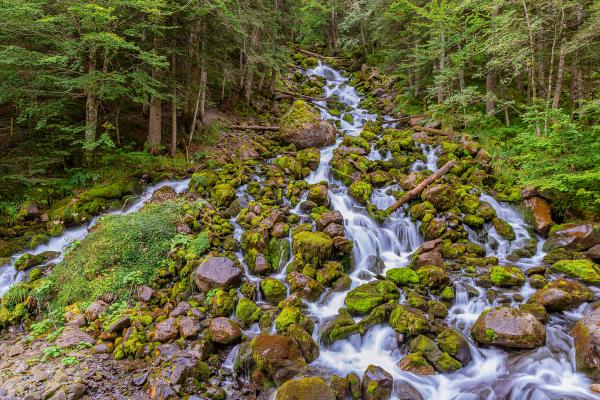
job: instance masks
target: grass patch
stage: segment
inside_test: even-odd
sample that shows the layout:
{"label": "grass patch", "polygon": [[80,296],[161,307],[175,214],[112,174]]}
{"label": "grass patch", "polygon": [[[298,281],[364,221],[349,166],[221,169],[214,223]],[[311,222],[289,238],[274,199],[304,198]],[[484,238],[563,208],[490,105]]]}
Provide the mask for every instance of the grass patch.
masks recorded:
{"label": "grass patch", "polygon": [[164,265],[171,241],[176,233],[176,226],[184,213],[184,201],[175,201],[161,204],[149,204],[137,213],[118,216],[110,215],[104,216],[94,231],[79,243],[76,249],[70,252],[63,261],[55,267],[48,278],[52,288],[44,302],[51,309],[61,309],[69,304],[78,303],[82,309],[101,295],[112,292],[121,300],[127,300],[131,298],[137,285],[150,283],[156,276],[159,269]]}

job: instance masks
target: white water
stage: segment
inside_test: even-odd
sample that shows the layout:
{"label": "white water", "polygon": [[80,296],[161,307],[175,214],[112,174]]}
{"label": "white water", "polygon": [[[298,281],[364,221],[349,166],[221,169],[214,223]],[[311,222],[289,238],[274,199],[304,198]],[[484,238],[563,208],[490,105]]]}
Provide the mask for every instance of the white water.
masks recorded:
{"label": "white water", "polygon": [[[395,331],[385,324],[370,328],[362,337],[357,334],[328,346],[321,345],[321,354],[314,364],[331,372],[343,375],[353,372],[361,376],[370,363],[381,366],[393,375],[396,383],[406,381],[419,391],[423,399],[529,399],[534,400],[557,399],[579,399],[598,398],[589,391],[590,381],[586,376],[575,372],[573,343],[566,329],[580,314],[553,316],[547,326],[547,345],[532,351],[508,352],[498,348],[479,348],[470,338],[470,328],[481,312],[497,303],[490,303],[486,297],[486,289],[478,288],[472,278],[454,276],[456,298],[447,318],[448,325],[459,329],[468,340],[471,349],[472,361],[463,368],[453,373],[422,377],[400,370],[396,364],[404,355],[398,347]],[[334,180],[329,172],[329,164],[334,150],[340,143],[322,150],[320,167],[306,179],[310,184],[325,180],[339,185],[339,189],[330,190],[331,209],[340,211],[344,217],[347,236],[355,242],[353,254],[355,268],[351,275],[353,287],[370,280],[367,262],[369,256],[380,255],[387,269],[404,266],[409,263],[409,255],[416,250],[422,241],[418,233],[418,226],[407,217],[402,209],[395,212],[390,220],[382,225],[375,223],[361,206],[349,197],[344,186]],[[517,240],[510,242],[499,236],[492,226],[487,226],[481,242],[489,256],[496,256],[502,264],[508,264],[507,256],[514,250],[523,247],[529,239],[533,239],[529,227],[516,209],[483,194],[480,199],[491,204],[498,216],[512,224]],[[358,135],[366,120],[373,120],[375,116],[358,108],[359,98],[355,91],[337,71],[321,64],[306,74],[326,77],[325,95],[337,94],[343,102],[351,107],[356,122],[352,125],[342,122],[341,126],[345,134]],[[319,325],[337,315],[347,292],[326,296],[317,302],[309,304],[309,312]],[[427,161],[417,161],[410,171],[437,170],[437,156],[435,147],[420,143]],[[384,192],[388,188],[375,190],[370,200],[380,208],[388,207],[395,199]],[[544,254],[541,250],[543,241],[538,238],[539,242],[535,256],[511,264],[526,268],[539,265]],[[476,289],[477,295],[469,299],[465,283]],[[527,284],[520,292],[526,296],[533,294],[533,289]],[[322,117],[332,120],[339,119],[324,111]],[[479,235],[472,233],[470,239],[480,242]],[[370,159],[380,159],[380,155],[371,152]]]}
{"label": "white water", "polygon": [[[29,271],[16,271],[14,267],[15,261],[26,252],[35,255],[49,251],[57,252],[58,256],[43,265],[59,263],[63,258],[65,252],[71,244],[86,237],[92,227],[96,224],[98,217],[94,217],[89,223],[79,226],[66,229],[62,235],[55,237],[33,249],[21,251],[12,256],[8,264],[0,266],[0,296],[6,292],[13,285],[23,280],[28,275]],[[155,191],[166,186],[172,187],[176,193],[181,193],[187,190],[189,185],[189,179],[184,180],[168,181],[163,181],[146,187],[143,193],[134,199],[132,204],[123,209],[112,210],[107,212],[106,214],[118,215],[131,213],[139,211],[143,206],[152,196]]]}

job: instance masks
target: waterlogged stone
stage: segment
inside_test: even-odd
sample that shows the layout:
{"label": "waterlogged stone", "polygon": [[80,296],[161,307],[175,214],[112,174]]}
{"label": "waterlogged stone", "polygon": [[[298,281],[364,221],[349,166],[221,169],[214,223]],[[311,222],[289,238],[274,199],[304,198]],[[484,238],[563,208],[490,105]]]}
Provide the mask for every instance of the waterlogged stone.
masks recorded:
{"label": "waterlogged stone", "polygon": [[531,301],[540,305],[544,306],[548,311],[553,312],[562,311],[567,309],[571,307],[573,302],[571,295],[567,292],[561,289],[555,288],[543,288],[536,291],[529,301]]}
{"label": "waterlogged stone", "polygon": [[318,112],[303,100],[296,100],[285,115],[281,119],[279,125],[279,134],[281,139],[286,143],[293,144],[297,147],[302,149],[312,147],[318,148],[333,144],[337,134],[337,130],[330,122],[322,120]]}
{"label": "waterlogged stone", "polygon": [[421,353],[410,353],[401,359],[398,363],[398,367],[403,370],[413,373],[417,375],[432,375],[436,372],[433,367]]}
{"label": "waterlogged stone", "polygon": [[399,298],[399,291],[393,283],[388,281],[377,281],[361,285],[355,288],[348,293],[345,299],[345,305],[352,314],[362,315],[367,313],[379,305],[391,300],[395,300]]}
{"label": "waterlogged stone", "polygon": [[309,263],[314,266],[319,266],[331,257],[333,248],[333,242],[330,236],[322,232],[309,232],[305,231],[295,234],[293,237],[293,246],[294,254],[299,255],[304,263]]}
{"label": "waterlogged stone", "polygon": [[508,307],[498,307],[483,312],[479,317],[471,329],[471,333],[473,337],[479,344],[488,345],[494,345],[502,347],[531,349],[545,345],[546,333],[544,326],[537,319],[534,315],[529,312]]}
{"label": "waterlogged stone", "polygon": [[362,380],[362,388],[363,400],[385,400],[390,399],[393,387],[393,379],[392,375],[379,366],[369,365],[365,371]]}
{"label": "waterlogged stone", "polygon": [[398,332],[404,334],[416,335],[427,332],[429,330],[429,326],[426,315],[420,310],[404,306],[405,305],[398,305],[391,313],[389,322],[390,326]]}
{"label": "waterlogged stone", "polygon": [[579,260],[562,260],[557,262],[552,265],[552,269],[557,272],[561,272],[573,278],[576,278],[586,283],[600,286],[600,265],[594,263],[593,261],[585,259],[581,259]]}
{"label": "waterlogged stone", "polygon": [[242,332],[239,326],[234,322],[224,317],[218,317],[211,320],[209,325],[209,329],[211,334],[212,340],[217,343],[224,344],[231,344],[239,340],[242,336]]}
{"label": "waterlogged stone", "polygon": [[403,286],[419,284],[419,277],[415,271],[406,267],[401,268],[395,268],[391,269],[386,272],[386,277],[396,284],[398,286]]}
{"label": "waterlogged stone", "polygon": [[229,289],[237,286],[238,285],[243,274],[242,270],[236,267],[233,261],[226,257],[209,257],[194,271],[194,277],[196,285],[204,294],[214,288]]}
{"label": "waterlogged stone", "polygon": [[577,369],[594,377],[600,377],[600,310],[596,310],[591,313],[578,320],[574,326],[572,333],[576,354],[576,361]]}
{"label": "waterlogged stone", "polygon": [[337,400],[334,391],[321,378],[315,377],[310,377],[297,380],[291,380],[286,382],[278,389],[275,400]]}
{"label": "waterlogged stone", "polygon": [[525,282],[525,277],[520,269],[517,267],[496,266],[491,268],[490,275],[490,279],[492,283],[496,286],[501,287],[505,287],[522,286]]}
{"label": "waterlogged stone", "polygon": [[281,384],[285,381],[291,378],[306,367],[306,362],[302,356],[301,351],[296,341],[291,337],[275,335],[261,335],[252,340],[251,345],[252,357],[257,368],[261,369],[271,376],[276,384]]}

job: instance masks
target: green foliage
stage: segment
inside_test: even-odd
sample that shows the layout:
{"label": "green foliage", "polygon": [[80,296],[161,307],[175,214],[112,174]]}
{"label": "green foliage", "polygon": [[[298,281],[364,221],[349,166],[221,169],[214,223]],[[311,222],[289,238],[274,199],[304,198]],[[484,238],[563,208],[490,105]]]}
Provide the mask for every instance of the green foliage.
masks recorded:
{"label": "green foliage", "polygon": [[61,364],[64,366],[70,366],[78,364],[78,360],[77,359],[75,356],[66,356],[61,359]]}
{"label": "green foliage", "polygon": [[18,283],[10,288],[6,294],[2,298],[2,302],[4,306],[11,310],[18,304],[26,300],[30,292],[30,288],[27,284],[23,283]]}
{"label": "green foliage", "polygon": [[102,218],[96,229],[83,239],[75,251],[70,252],[61,263],[54,268],[48,277],[53,289],[45,298],[51,309],[58,309],[73,303],[80,303],[84,306],[103,294],[110,292],[116,294],[121,301],[131,298],[135,287],[140,284],[148,284],[156,277],[157,271],[163,264],[170,247],[171,240],[176,232],[176,226],[184,212],[183,202],[176,201],[149,205],[136,213],[118,216],[109,215]]}
{"label": "green foliage", "polygon": [[58,346],[49,346],[43,350],[43,359],[44,363],[48,358],[55,358],[59,356],[64,353],[64,349]]}

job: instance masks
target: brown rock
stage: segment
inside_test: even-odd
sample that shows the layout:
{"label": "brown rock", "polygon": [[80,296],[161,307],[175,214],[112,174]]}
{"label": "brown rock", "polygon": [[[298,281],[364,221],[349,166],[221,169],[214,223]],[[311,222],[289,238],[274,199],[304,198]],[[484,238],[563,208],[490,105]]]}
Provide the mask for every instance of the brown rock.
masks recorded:
{"label": "brown rock", "polygon": [[443,268],[444,264],[440,251],[435,250],[424,253],[420,254],[414,259],[415,266],[418,267],[429,265],[433,265],[438,267]]}
{"label": "brown rock", "polygon": [[548,239],[544,245],[544,250],[547,251],[560,247],[565,247],[571,250],[582,251],[588,250],[597,244],[600,244],[600,224],[592,223],[584,223],[580,224],[574,223],[566,224],[559,229],[550,233]]}
{"label": "brown rock", "polygon": [[217,343],[224,344],[230,344],[235,342],[241,338],[242,332],[239,326],[234,322],[224,317],[218,317],[211,320],[209,327],[213,341]]}
{"label": "brown rock", "polygon": [[590,258],[596,261],[599,261],[600,259],[600,244],[597,244],[593,246],[586,251],[586,255]]}
{"label": "brown rock", "polygon": [[362,384],[363,400],[385,400],[390,399],[393,386],[393,376],[382,368],[374,365],[369,365],[365,371],[362,380]]}
{"label": "brown rock", "polygon": [[600,308],[582,318],[575,323],[572,333],[576,355],[576,364],[579,371],[585,372],[594,377],[600,377]]}
{"label": "brown rock", "polygon": [[177,306],[169,313],[169,317],[178,317],[184,315],[186,315],[191,309],[191,307],[189,303],[182,301],[177,304]]}
{"label": "brown rock", "polygon": [[322,231],[325,227],[331,223],[335,223],[338,224],[343,225],[344,219],[341,212],[337,211],[333,211],[322,213],[318,219],[317,218],[316,224],[317,230]]}
{"label": "brown rock", "polygon": [[131,324],[131,320],[129,316],[125,316],[120,318],[109,326],[107,330],[108,333],[115,333],[117,334],[124,330],[122,329],[128,328]]}
{"label": "brown rock", "polygon": [[147,286],[143,285],[137,288],[137,298],[139,301],[146,302],[150,301],[151,298],[153,294],[154,290]]}
{"label": "brown rock", "polygon": [[280,384],[287,380],[305,368],[306,364],[301,354],[301,351],[296,341],[291,337],[275,335],[263,335],[261,334],[254,339],[251,344],[252,356],[256,364],[261,366],[262,369],[272,377],[276,384]]}
{"label": "brown rock", "polygon": [[98,300],[89,305],[85,310],[84,314],[87,321],[94,321],[98,319],[99,315],[105,312],[108,308],[108,304],[102,300]]}
{"label": "brown rock", "polygon": [[345,236],[345,230],[344,226],[336,223],[330,223],[330,224],[326,226],[323,230],[323,232],[327,234],[332,238],[340,236],[343,237]]}
{"label": "brown rock", "polygon": [[546,237],[553,223],[551,213],[551,207],[548,201],[540,197],[531,197],[523,201],[524,206],[532,213],[533,217],[533,224],[536,232]]}
{"label": "brown rock", "polygon": [[557,311],[562,311],[571,307],[573,303],[573,299],[569,293],[561,289],[555,288],[543,288],[536,291],[530,300],[545,307],[548,311],[552,312]]}
{"label": "brown rock", "polygon": [[285,236],[287,232],[286,231],[286,224],[282,222],[277,222],[273,227],[270,232],[272,237],[277,238],[281,238]]}
{"label": "brown rock", "polygon": [[290,108],[288,112],[281,118],[280,123],[279,135],[282,141],[289,144],[293,144],[300,149],[311,147],[317,148],[333,144],[337,135],[337,130],[334,125],[327,121],[322,120],[318,112],[302,100],[297,100]]}
{"label": "brown rock", "polygon": [[169,318],[161,322],[156,325],[154,333],[154,340],[161,342],[167,342],[176,339],[178,335],[178,331],[176,322],[175,318]]}
{"label": "brown rock", "polygon": [[196,335],[199,330],[199,326],[194,319],[190,317],[185,316],[180,319],[179,324],[179,333],[181,337],[186,338],[192,337]]}
{"label": "brown rock", "polygon": [[333,238],[334,248],[337,253],[343,254],[347,254],[351,253],[354,245],[353,241],[344,237],[339,236]]}
{"label": "brown rock", "polygon": [[488,345],[495,345],[510,348],[522,348],[531,349],[544,345],[546,340],[546,332],[544,327],[532,313],[508,307],[497,307],[481,314],[471,329],[471,333],[473,337],[479,344]]}
{"label": "brown rock", "polygon": [[62,347],[69,347],[77,345],[83,342],[93,344],[95,341],[91,336],[77,327],[71,325],[67,325],[62,332],[59,338],[56,340],[55,345]]}
{"label": "brown rock", "polygon": [[234,262],[230,259],[226,257],[209,257],[195,270],[194,275],[195,283],[200,290],[205,293],[214,288],[230,289],[238,285],[243,274],[243,272],[238,268],[236,268]]}

